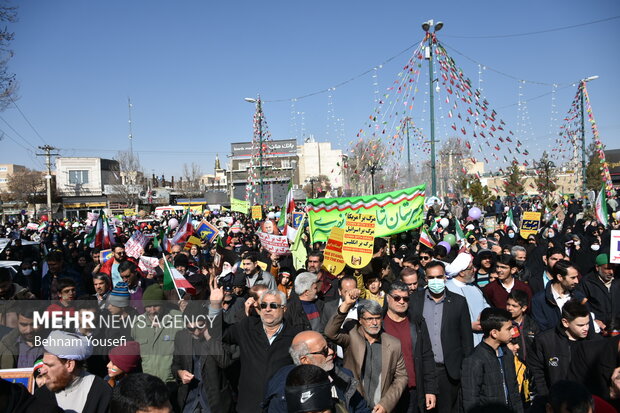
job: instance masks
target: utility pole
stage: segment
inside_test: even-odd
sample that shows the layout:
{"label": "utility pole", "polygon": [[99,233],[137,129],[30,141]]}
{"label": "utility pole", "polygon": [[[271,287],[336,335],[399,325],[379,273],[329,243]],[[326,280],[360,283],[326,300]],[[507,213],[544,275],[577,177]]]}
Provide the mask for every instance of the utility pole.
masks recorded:
{"label": "utility pole", "polygon": [[[433,84],[435,81],[433,74],[433,45],[436,41],[436,32],[440,30],[443,26],[443,22],[438,22],[435,25],[433,20],[430,20],[422,24],[422,28],[426,33],[426,37],[428,40],[428,45],[425,50],[425,57],[429,62],[429,86],[430,120],[431,166],[431,195],[435,197],[437,193],[436,182],[435,140],[434,109],[434,91]],[[430,34],[430,28],[434,26],[434,32]]]}
{"label": "utility pole", "polygon": [[51,188],[51,181],[52,177],[51,172],[51,156],[59,156],[59,153],[50,153],[57,149],[49,145],[45,145],[37,147],[41,150],[46,152],[42,154],[37,153],[36,156],[45,156],[46,158],[47,173],[45,177],[46,181],[47,195],[47,209],[48,219],[52,220],[52,211]]}

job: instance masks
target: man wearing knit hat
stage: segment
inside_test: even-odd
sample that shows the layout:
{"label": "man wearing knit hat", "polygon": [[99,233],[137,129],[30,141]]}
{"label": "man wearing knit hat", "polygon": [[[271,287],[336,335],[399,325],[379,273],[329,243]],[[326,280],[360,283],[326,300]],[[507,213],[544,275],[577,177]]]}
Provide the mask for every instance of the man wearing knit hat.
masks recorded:
{"label": "man wearing knit hat", "polygon": [[620,279],[614,276],[617,264],[610,263],[609,255],[605,253],[597,256],[595,262],[595,271],[586,275],[578,287],[584,294],[587,297],[589,306],[596,318],[595,321],[601,329],[605,329],[608,324],[616,317],[620,315]]}
{"label": "man wearing knit hat", "polygon": [[59,407],[68,412],[97,413],[106,412],[111,398],[111,388],[100,378],[87,372],[84,368],[84,362],[93,352],[92,347],[85,337],[79,334],[53,330],[44,342],[44,351],[43,364],[40,368],[41,375],[45,381],[45,387],[37,389],[35,396],[55,401]]}
{"label": "man wearing knit hat", "polygon": [[142,299],[145,310],[145,313],[138,316],[132,328],[131,336],[140,343],[140,352],[142,359],[143,372],[158,377],[168,384],[170,391],[175,393],[176,383],[171,370],[174,348],[174,338],[176,333],[184,328],[182,321],[182,313],[176,309],[168,310],[165,300],[164,292],[159,284],[153,284],[144,291]]}
{"label": "man wearing knit hat", "polygon": [[[129,306],[130,302],[130,295],[128,289],[128,285],[124,282],[118,282],[114,287],[109,294],[107,298],[107,305],[108,309],[111,307],[124,308]],[[115,311],[110,311],[113,313]]]}

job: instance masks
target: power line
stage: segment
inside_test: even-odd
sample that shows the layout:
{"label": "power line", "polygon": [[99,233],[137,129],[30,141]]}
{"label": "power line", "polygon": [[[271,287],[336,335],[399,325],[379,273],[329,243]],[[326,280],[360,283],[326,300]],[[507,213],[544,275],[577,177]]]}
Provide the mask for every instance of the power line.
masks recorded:
{"label": "power line", "polygon": [[27,123],[43,143],[47,145],[44,139],[43,138],[29,120],[25,115],[17,104],[12,98],[9,94],[8,96],[9,98],[13,104],[17,109]]}
{"label": "power line", "polygon": [[28,145],[32,147],[32,148],[36,150],[35,146],[29,141],[25,138],[16,130],[1,116],[0,115],[0,120],[2,120],[15,134],[19,137]]}
{"label": "power line", "polygon": [[605,22],[613,20],[620,18],[620,16],[614,16],[607,18],[584,23],[577,24],[541,30],[522,33],[513,34],[497,35],[479,35],[475,36],[459,35],[447,35],[442,37],[472,39],[479,39],[502,38],[520,37],[532,35],[552,32],[566,30],[574,28],[586,26]]}

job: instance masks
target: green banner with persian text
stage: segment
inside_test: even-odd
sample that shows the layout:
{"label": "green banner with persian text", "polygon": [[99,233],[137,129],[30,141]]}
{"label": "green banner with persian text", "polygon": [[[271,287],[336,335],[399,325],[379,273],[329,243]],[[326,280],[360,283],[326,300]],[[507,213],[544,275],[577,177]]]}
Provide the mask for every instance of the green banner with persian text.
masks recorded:
{"label": "green banner with persian text", "polygon": [[246,214],[247,214],[249,209],[249,205],[248,201],[240,200],[233,198],[231,198],[231,211],[236,212],[240,212]]}
{"label": "green banner with persian text", "polygon": [[333,227],[344,228],[347,213],[375,214],[376,220],[375,237],[384,237],[420,227],[424,220],[424,201],[425,185],[420,185],[415,187],[369,196],[338,198],[307,199],[307,211],[312,242],[326,242]]}

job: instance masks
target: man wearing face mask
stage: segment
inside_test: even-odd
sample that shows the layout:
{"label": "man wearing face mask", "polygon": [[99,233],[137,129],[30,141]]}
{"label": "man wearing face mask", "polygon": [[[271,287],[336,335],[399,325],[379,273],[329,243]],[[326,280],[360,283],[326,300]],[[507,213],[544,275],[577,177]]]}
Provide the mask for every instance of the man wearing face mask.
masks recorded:
{"label": "man wearing face mask", "polygon": [[423,317],[427,325],[434,355],[439,391],[436,406],[439,413],[448,413],[458,408],[458,398],[460,383],[462,362],[473,350],[472,326],[468,304],[465,298],[446,289],[445,284],[446,275],[444,263],[437,261],[432,261],[426,267],[427,290],[412,292],[409,309],[410,317]]}
{"label": "man wearing face mask", "polygon": [[531,277],[531,271],[526,266],[527,255],[527,251],[523,246],[516,245],[511,248],[510,253],[514,258],[516,263],[517,271],[514,275],[514,278],[524,282],[528,282]]}

